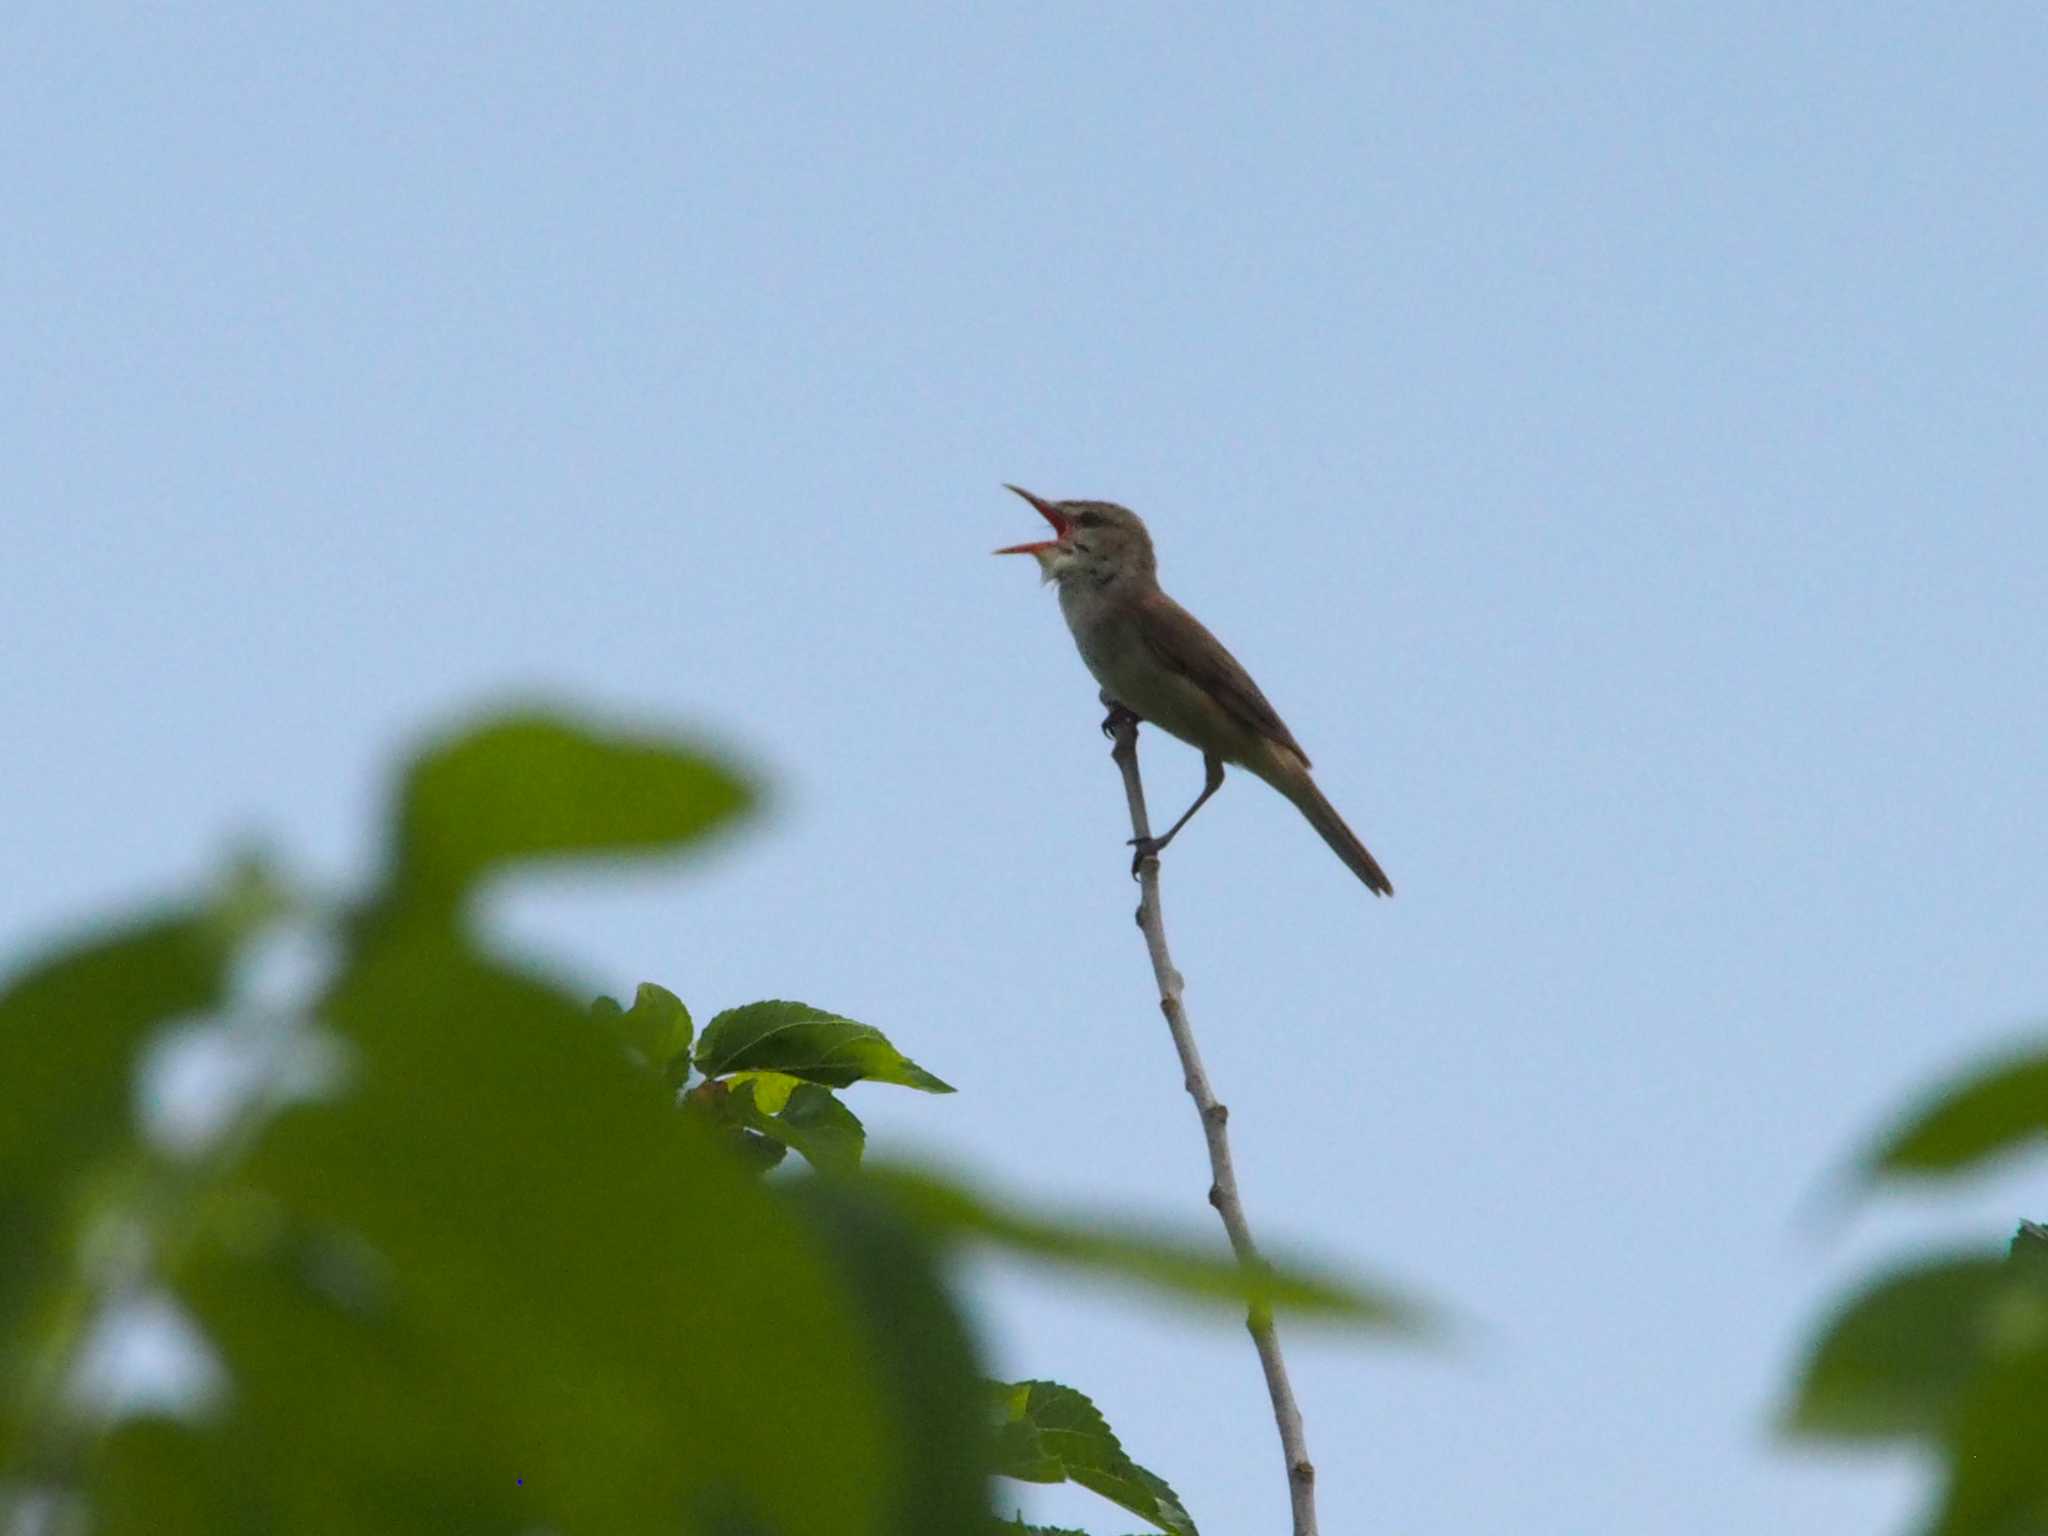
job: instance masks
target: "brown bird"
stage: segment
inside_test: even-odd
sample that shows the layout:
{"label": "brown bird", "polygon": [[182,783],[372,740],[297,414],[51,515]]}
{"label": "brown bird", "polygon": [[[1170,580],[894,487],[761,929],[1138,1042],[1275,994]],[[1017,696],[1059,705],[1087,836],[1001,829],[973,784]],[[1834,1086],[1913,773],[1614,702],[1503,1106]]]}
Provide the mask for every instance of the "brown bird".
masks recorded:
{"label": "brown bird", "polygon": [[1266,781],[1292,802],[1350,870],[1377,895],[1393,894],[1385,872],[1312,781],[1309,758],[1244,668],[1203,625],[1160,588],[1151,538],[1139,516],[1115,503],[1081,500],[1051,502],[1011,484],[1052,526],[1054,538],[995,551],[1035,556],[1045,580],[1058,585],[1061,608],[1086,665],[1102,686],[1104,700],[1200,749],[1204,756],[1206,783],[1196,800],[1162,837],[1138,841],[1134,866],[1163,849],[1224,782],[1226,762],[1240,765]]}

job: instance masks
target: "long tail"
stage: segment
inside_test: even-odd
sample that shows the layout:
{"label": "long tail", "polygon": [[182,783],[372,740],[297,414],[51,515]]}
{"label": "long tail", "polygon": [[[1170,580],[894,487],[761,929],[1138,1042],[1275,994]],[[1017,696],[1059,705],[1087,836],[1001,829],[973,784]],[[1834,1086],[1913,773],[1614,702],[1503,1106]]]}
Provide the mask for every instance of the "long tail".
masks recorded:
{"label": "long tail", "polygon": [[1394,888],[1382,868],[1314,783],[1306,767],[1290,765],[1295,771],[1275,773],[1268,781],[1296,805],[1328,845],[1354,874],[1378,896],[1391,896]]}

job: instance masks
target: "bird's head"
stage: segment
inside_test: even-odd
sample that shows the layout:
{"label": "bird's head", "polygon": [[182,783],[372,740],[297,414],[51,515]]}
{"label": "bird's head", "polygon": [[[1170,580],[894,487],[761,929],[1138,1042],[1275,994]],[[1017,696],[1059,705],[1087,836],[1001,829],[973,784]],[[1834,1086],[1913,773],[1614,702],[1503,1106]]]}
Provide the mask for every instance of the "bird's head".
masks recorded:
{"label": "bird's head", "polygon": [[1006,487],[1031,504],[1052,527],[1054,538],[997,549],[996,554],[1027,554],[1036,558],[1045,581],[1091,580],[1100,583],[1126,576],[1152,577],[1157,569],[1150,536],[1140,517],[1115,503],[1088,500],[1048,501],[1013,484]]}

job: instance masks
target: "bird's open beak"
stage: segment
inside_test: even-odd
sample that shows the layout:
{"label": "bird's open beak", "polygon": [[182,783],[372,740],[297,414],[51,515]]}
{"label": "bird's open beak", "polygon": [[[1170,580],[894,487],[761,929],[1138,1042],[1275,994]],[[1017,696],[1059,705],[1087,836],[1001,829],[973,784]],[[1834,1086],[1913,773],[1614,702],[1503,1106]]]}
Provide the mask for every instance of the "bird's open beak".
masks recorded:
{"label": "bird's open beak", "polygon": [[1021,554],[1040,555],[1058,547],[1059,542],[1065,539],[1071,528],[1070,520],[1056,505],[1018,486],[1005,484],[1007,488],[1031,504],[1053,528],[1055,536],[1052,540],[1024,543],[995,550],[995,554]]}

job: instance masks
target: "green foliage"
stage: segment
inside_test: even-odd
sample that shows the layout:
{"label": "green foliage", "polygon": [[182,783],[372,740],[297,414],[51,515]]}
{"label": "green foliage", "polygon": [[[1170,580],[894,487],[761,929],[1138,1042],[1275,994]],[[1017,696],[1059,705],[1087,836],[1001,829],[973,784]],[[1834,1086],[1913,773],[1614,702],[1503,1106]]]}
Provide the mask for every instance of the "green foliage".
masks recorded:
{"label": "green foliage", "polygon": [[992,1461],[977,1360],[968,1332],[942,1286],[930,1241],[883,1197],[860,1182],[811,1179],[792,1182],[791,1194],[858,1307],[874,1361],[862,1383],[887,1405],[889,1434],[884,1447],[889,1486],[898,1491],[885,1515],[884,1530],[918,1532],[942,1529],[944,1520],[971,1518],[953,1530],[975,1531],[988,1522]]}
{"label": "green foliage", "polygon": [[2048,1050],[2006,1058],[1943,1088],[1929,1104],[1905,1120],[1868,1159],[1867,1170],[1871,1175],[1936,1175],[1972,1171],[1991,1158],[2017,1151],[2031,1141],[2048,1138]]}
{"label": "green foliage", "polygon": [[84,1228],[93,1216],[108,1165],[120,1162],[132,1143],[130,1104],[133,1061],[157,1027],[216,1008],[223,1002],[237,946],[260,930],[274,907],[257,895],[266,883],[253,868],[244,868],[214,897],[148,912],[101,927],[33,962],[0,988],[0,1268],[0,1467],[24,1426],[25,1402],[52,1388],[53,1354],[40,1346],[48,1333],[78,1311],[64,1287]]}
{"label": "green foliage", "polygon": [[541,713],[521,713],[483,721],[427,748],[406,772],[394,819],[392,896],[396,899],[456,900],[498,867],[540,859],[667,852],[693,841],[750,807],[757,794],[734,770],[701,752],[656,738],[598,733],[576,722]]}
{"label": "green foliage", "polygon": [[1809,1437],[1919,1441],[1938,1449],[1950,1469],[1946,1495],[1928,1530],[1936,1536],[1981,1536],[2048,1529],[2048,1302],[2048,1268],[2021,1248],[2006,1258],[1964,1257],[1915,1265],[1883,1277],[1845,1304],[1824,1331],[1800,1382],[1787,1428]]}
{"label": "green foliage", "polygon": [[785,1097],[782,1108],[770,1115],[755,1107],[759,1081],[743,1083],[733,1096],[733,1106],[747,1128],[801,1154],[814,1168],[827,1173],[847,1173],[858,1167],[864,1150],[865,1130],[858,1118],[827,1089],[803,1082]]}
{"label": "green foliage", "polygon": [[1969,1399],[2012,1362],[2048,1346],[2048,1277],[2009,1258],[1962,1255],[1916,1263],[1886,1274],[1845,1303],[1824,1331],[1804,1372],[1788,1423],[1794,1430],[1838,1438],[1886,1439],[1940,1436],[1958,1419]]}
{"label": "green foliage", "polygon": [[1075,1389],[1044,1381],[992,1384],[998,1408],[997,1468],[1004,1474],[1022,1480],[1046,1483],[1072,1481],[1095,1492],[1173,1536],[1195,1536],[1196,1528],[1167,1482],[1130,1459],[1094,1404]]}
{"label": "green foliage", "polygon": [[830,1088],[843,1088],[862,1080],[886,1082],[937,1093],[951,1093],[952,1088],[905,1057],[877,1029],[796,1002],[766,1001],[728,1010],[716,1016],[706,1027],[696,1050],[696,1065],[708,1078],[744,1071],[771,1070]]}
{"label": "green foliage", "polygon": [[[902,1331],[965,1338],[920,1246],[898,1224],[868,1223],[864,1263],[902,1277],[885,1316],[820,1237],[822,1192],[803,1205],[751,1175],[654,1072],[691,1048],[687,1011],[660,988],[645,988],[602,1029],[560,988],[477,950],[451,899],[489,869],[525,858],[669,850],[735,812],[747,799],[726,770],[673,746],[620,740],[531,716],[486,726],[437,749],[408,776],[392,882],[342,926],[343,963],[307,1013],[348,1062],[340,1091],[266,1116],[201,1164],[156,1176],[124,1113],[137,1050],[160,1020],[227,1005],[236,935],[196,908],[133,925],[34,967],[6,991],[0,1042],[35,1098],[4,1118],[10,1193],[62,1211],[87,1186],[147,1190],[120,1218],[147,1232],[157,1280],[201,1327],[233,1390],[203,1419],[130,1421],[81,1446],[61,1432],[51,1371],[21,1373],[8,1422],[28,1428],[5,1475],[84,1487],[104,1528],[384,1532],[566,1530],[956,1531],[986,1516],[980,1458],[946,1481],[901,1452],[926,1415],[887,1366]],[[79,1309],[48,1293],[90,1284],[74,1261],[37,1272],[13,1315],[73,1320],[69,1336],[32,1337],[23,1353],[42,1358],[76,1343]],[[942,1363],[969,1384],[974,1362],[960,1343]]]}
{"label": "green foliage", "polygon": [[885,1182],[896,1199],[926,1230],[960,1239],[983,1242],[1028,1258],[1129,1281],[1184,1300],[1249,1304],[1359,1327],[1414,1334],[1429,1327],[1429,1318],[1419,1304],[1387,1291],[1285,1265],[1268,1264],[1259,1270],[1241,1267],[1223,1244],[1195,1241],[1162,1232],[1145,1232],[1126,1219],[1089,1221],[1028,1215],[931,1174],[893,1168],[870,1172],[870,1177]]}
{"label": "green foliage", "polygon": [[126,1135],[130,1061],[142,1041],[164,1021],[214,1008],[222,1001],[233,952],[204,904],[140,916],[75,942],[30,968],[0,992],[0,1080],[7,1084],[10,1112],[0,1119],[0,1176],[13,1188],[27,1188]]}
{"label": "green foliage", "polygon": [[2008,1256],[2015,1262],[2022,1265],[2048,1265],[2048,1227],[2032,1221],[2022,1221],[2008,1249]]}
{"label": "green foliage", "polygon": [[[1811,1346],[1783,1424],[1788,1433],[1812,1439],[1899,1441],[1927,1445],[1948,1468],[1944,1494],[1925,1528],[1930,1536],[2026,1536],[2048,1530],[2048,1246],[2048,1229],[2024,1221],[2004,1254],[1974,1253],[1917,1261],[1878,1275],[1839,1307]],[[1899,1182],[1975,1169],[2048,1132],[2048,1054],[2011,1058],[1950,1085],[1886,1136],[1864,1163],[1868,1179]]]}
{"label": "green foliage", "polygon": [[[725,1011],[712,1020],[696,1056],[704,1075],[684,1101],[704,1122],[722,1129],[729,1144],[761,1172],[780,1164],[788,1151],[796,1151],[819,1172],[848,1173],[859,1167],[866,1131],[855,1114],[819,1078],[844,1088],[863,1078],[935,1091],[953,1091],[899,1053],[878,1030],[799,1004],[767,1002]],[[657,1071],[672,1088],[688,1084],[692,1069],[692,1023],[687,1009],[675,995],[655,983],[641,983],[631,1010],[602,995],[591,1004],[590,1016],[623,1044],[632,1061]]]}
{"label": "green foliage", "polygon": [[163,1021],[212,1007],[222,998],[231,954],[202,907],[150,914],[74,942],[38,963],[0,991],[0,1089],[7,1099],[0,1120],[0,1341],[0,1381],[17,1380],[25,1365],[21,1324],[61,1271],[71,1172],[94,1165],[127,1139],[131,1061],[144,1040]]}
{"label": "green foliage", "polygon": [[674,994],[654,983],[640,983],[631,1009],[621,1009],[617,1001],[601,995],[591,1004],[591,1017],[613,1031],[638,1061],[661,1071],[675,1087],[687,1079],[694,1028],[688,1010]]}
{"label": "green foliage", "polygon": [[[482,945],[468,924],[469,897],[483,878],[536,860],[671,853],[741,814],[755,793],[731,768],[681,743],[606,733],[569,718],[526,713],[483,722],[433,745],[404,775],[386,881],[344,911],[299,900],[257,866],[241,866],[218,895],[113,924],[23,967],[0,999],[0,1525],[15,1493],[80,1497],[101,1533],[716,1531],[951,1533],[993,1528],[991,1475],[1073,1479],[1169,1531],[1193,1530],[1165,1482],[1129,1461],[1085,1397],[1049,1383],[1023,1383],[992,1427],[981,1369],[940,1267],[947,1245],[967,1238],[1188,1294],[1294,1306],[1377,1326],[1407,1315],[1389,1298],[1287,1271],[1248,1276],[1212,1248],[1016,1214],[933,1176],[861,1173],[865,1128],[839,1094],[863,1082],[951,1092],[872,1027],[796,1002],[728,1008],[698,1033],[682,999],[656,983],[590,1004]],[[141,1138],[128,1110],[139,1056],[166,1022],[235,1014],[237,965],[259,933],[282,919],[323,924],[339,963],[278,1029],[279,1057],[340,1061],[318,1094],[253,1094],[209,1147],[175,1156]],[[61,1410],[70,1374],[99,1311],[110,1232],[133,1258],[118,1279],[171,1297],[200,1330],[227,1387],[198,1412],[97,1420]],[[763,1177],[794,1150],[814,1173]]]}

